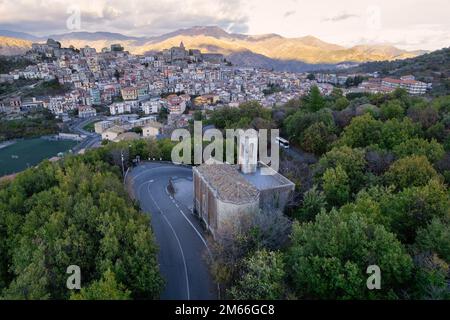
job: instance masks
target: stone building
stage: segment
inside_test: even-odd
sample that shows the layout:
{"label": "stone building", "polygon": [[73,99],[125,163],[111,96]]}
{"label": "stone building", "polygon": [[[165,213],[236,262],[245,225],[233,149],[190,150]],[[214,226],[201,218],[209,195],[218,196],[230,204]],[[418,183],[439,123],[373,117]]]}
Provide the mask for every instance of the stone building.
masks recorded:
{"label": "stone building", "polygon": [[[274,171],[263,164],[257,162],[257,138],[248,138],[240,140],[239,153],[239,165],[232,165],[224,163],[204,164],[193,168],[194,198],[194,211],[205,224],[215,239],[228,222],[239,221],[240,216],[252,214],[257,214],[262,210],[283,210],[294,188],[295,184],[280,174]],[[272,170],[271,174],[263,174],[262,168]]]}
{"label": "stone building", "polygon": [[146,138],[156,138],[160,133],[162,126],[160,123],[152,121],[153,122],[149,123],[142,128],[143,132],[143,137]]}

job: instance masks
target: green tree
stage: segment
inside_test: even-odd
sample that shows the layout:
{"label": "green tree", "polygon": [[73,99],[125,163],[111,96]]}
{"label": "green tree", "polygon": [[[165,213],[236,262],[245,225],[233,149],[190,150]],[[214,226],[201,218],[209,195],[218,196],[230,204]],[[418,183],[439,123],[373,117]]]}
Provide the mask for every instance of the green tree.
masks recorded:
{"label": "green tree", "polygon": [[395,118],[399,119],[403,118],[405,112],[403,107],[400,101],[396,100],[391,100],[381,105],[380,111],[381,119],[386,120]]}
{"label": "green tree", "polygon": [[331,93],[331,97],[335,100],[340,99],[338,98],[344,97],[342,89],[335,87],[334,87]]}
{"label": "green tree", "polygon": [[[373,223],[365,218],[363,214],[356,212],[341,214],[335,210],[329,213],[322,213],[317,216],[315,222],[303,224],[295,223],[291,237],[292,245],[288,252],[286,262],[288,268],[287,272],[290,276],[297,297],[303,299],[379,299],[400,297],[400,293],[411,277],[412,265],[412,260],[396,237],[382,226]],[[368,290],[366,286],[366,280],[368,276],[366,272],[367,267],[374,264],[379,266],[382,271],[382,285],[381,290]]]}
{"label": "green tree", "polygon": [[418,136],[421,129],[408,118],[406,116],[401,122],[397,119],[392,119],[387,121],[383,124],[381,132],[381,136],[380,147],[387,149],[391,149],[402,142],[407,140]]}
{"label": "green tree", "polygon": [[331,168],[326,170],[323,176],[323,188],[326,199],[328,204],[334,206],[340,206],[344,204],[349,201],[350,195],[350,189],[348,176],[342,166],[338,165],[335,169]]}
{"label": "green tree", "polygon": [[[120,178],[118,169],[111,166],[99,159],[107,158],[108,152],[102,148],[88,152],[82,156],[70,156],[57,163],[45,162],[20,174],[13,180],[0,188],[0,213],[1,281],[4,297],[15,299],[67,299],[71,293],[64,286],[67,279],[66,268],[73,264],[79,265],[83,273],[83,283],[87,287],[99,280],[108,269],[114,272],[117,282],[123,284],[125,289],[134,298],[157,298],[163,285],[156,259],[157,249],[149,225],[148,218],[137,211],[135,206],[127,196]],[[7,271],[3,272],[3,266],[8,266]]]}
{"label": "green tree", "polygon": [[448,263],[450,263],[450,210],[448,210],[448,214],[441,218],[436,217],[432,219],[430,223],[425,226],[420,228],[417,233],[416,242],[417,247],[423,251],[427,251],[434,252]]}
{"label": "green tree", "polygon": [[379,144],[381,140],[382,135],[381,131],[383,126],[382,122],[373,118],[373,116],[368,113],[364,114],[364,115],[356,117],[352,119],[350,124],[344,130],[339,141],[340,145],[346,145],[350,147],[364,147],[375,144]]}
{"label": "green tree", "polygon": [[321,155],[328,150],[331,144],[336,138],[332,130],[322,122],[316,122],[310,126],[304,131],[302,140],[301,145],[304,150],[308,152],[311,152],[317,155]]}
{"label": "green tree", "polygon": [[443,142],[445,139],[447,135],[447,131],[443,123],[439,122],[429,127],[425,132],[425,136],[429,139],[435,139],[440,142]]}
{"label": "green tree", "polygon": [[281,253],[268,251],[264,249],[254,253],[249,258],[245,259],[242,274],[235,286],[232,287],[229,291],[230,296],[234,299],[255,300],[274,300],[283,298],[284,290],[284,279],[285,275],[283,259]]}
{"label": "green tree", "polygon": [[284,122],[285,129],[288,136],[293,139],[299,143],[301,143],[304,138],[304,133],[306,129],[315,123],[319,122],[323,122],[328,129],[334,131],[335,125],[333,117],[331,111],[327,109],[323,109],[317,112],[312,113],[301,109],[286,118]]}
{"label": "green tree", "polygon": [[[386,192],[378,194],[375,198],[381,209],[381,213],[384,217],[382,221],[386,221],[386,227],[393,231],[402,242],[410,244],[414,242],[419,229],[424,228],[435,219],[441,219],[441,221],[448,221],[450,213],[450,202],[447,187],[437,180],[430,180],[425,186],[417,187],[408,187],[398,193]],[[436,230],[439,226],[435,226]]]}
{"label": "green tree", "polygon": [[3,298],[11,300],[45,300],[50,298],[51,296],[48,291],[48,286],[50,281],[46,266],[45,265],[45,259],[42,250],[42,246],[38,250],[31,254],[31,263],[23,269],[19,275],[15,278],[7,289],[3,293]]}
{"label": "green tree", "polygon": [[415,273],[414,277],[412,298],[418,299],[435,300],[441,299],[446,300],[450,299],[450,291],[448,288],[448,273],[450,268],[447,263],[434,254],[429,252],[417,254],[414,258],[415,262]]}
{"label": "green tree", "polygon": [[350,103],[348,99],[345,97],[339,97],[335,102],[333,108],[334,109],[339,111],[343,110],[348,107]]}
{"label": "green tree", "polygon": [[353,149],[347,146],[340,147],[335,147],[320,158],[317,173],[317,177],[320,182],[325,171],[329,168],[335,168],[340,165],[347,175],[351,191],[355,193],[365,184],[365,175],[364,171],[367,164],[365,157],[365,151],[362,149]]}
{"label": "green tree", "polygon": [[101,279],[97,281],[92,282],[88,287],[81,289],[79,293],[73,293],[70,297],[71,300],[127,300],[131,298],[131,293],[128,289],[127,291],[124,286],[116,281],[115,275],[112,271],[108,270],[103,274]]}
{"label": "green tree", "polygon": [[327,204],[325,195],[314,186],[314,187],[307,191],[304,195],[302,203],[298,210],[297,217],[299,221],[310,221],[314,220],[316,215],[320,213],[322,210],[326,208]]}
{"label": "green tree", "polygon": [[438,174],[425,156],[415,156],[415,155],[400,159],[393,163],[384,176],[386,183],[396,186],[396,188],[401,189],[413,186],[419,186],[426,185],[428,181],[438,176]]}
{"label": "green tree", "polygon": [[325,107],[326,103],[325,99],[323,97],[320,92],[319,88],[316,86],[312,86],[310,90],[310,91],[309,95],[305,98],[307,109],[312,112],[315,112]]}
{"label": "green tree", "polygon": [[193,119],[196,121],[202,121],[203,119],[203,115],[201,110],[196,110],[195,112],[194,110]]}
{"label": "green tree", "polygon": [[394,147],[393,152],[398,158],[402,158],[413,155],[419,155],[426,156],[428,160],[432,163],[434,163],[439,160],[444,156],[445,152],[443,146],[434,139],[430,141],[420,138],[413,138],[400,143]]}
{"label": "green tree", "polygon": [[210,123],[215,125],[217,128],[222,129],[250,128],[252,123],[252,119],[260,118],[267,121],[271,122],[271,111],[268,109],[262,107],[258,102],[254,101],[250,101],[240,105],[239,108],[224,107],[211,113],[209,121]]}

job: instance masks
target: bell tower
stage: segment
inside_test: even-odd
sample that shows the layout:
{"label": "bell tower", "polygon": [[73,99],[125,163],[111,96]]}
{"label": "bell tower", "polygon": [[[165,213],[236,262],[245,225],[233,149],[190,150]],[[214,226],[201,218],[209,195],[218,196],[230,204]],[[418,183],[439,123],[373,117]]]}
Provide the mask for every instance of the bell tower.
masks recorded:
{"label": "bell tower", "polygon": [[257,168],[258,141],[258,136],[255,130],[251,129],[252,130],[247,130],[245,134],[240,134],[239,140],[238,159],[238,163],[243,174],[248,174],[255,173]]}

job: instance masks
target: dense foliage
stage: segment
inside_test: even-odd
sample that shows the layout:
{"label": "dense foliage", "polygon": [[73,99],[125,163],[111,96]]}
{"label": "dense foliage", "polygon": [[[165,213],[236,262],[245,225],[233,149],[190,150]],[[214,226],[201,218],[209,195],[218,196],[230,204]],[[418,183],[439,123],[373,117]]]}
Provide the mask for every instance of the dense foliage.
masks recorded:
{"label": "dense foliage", "polygon": [[18,69],[23,69],[29,65],[33,64],[33,62],[28,59],[24,57],[18,56],[11,56],[13,57],[5,56],[0,56],[0,74],[6,74],[10,72],[11,71]]}
{"label": "dense foliage", "polygon": [[13,95],[15,91],[16,92],[20,90],[23,90],[39,81],[35,79],[28,79],[20,78],[11,82],[6,82],[0,83],[0,95],[7,95],[5,94]]}
{"label": "dense foliage", "polygon": [[257,129],[262,128],[271,128],[271,111],[262,107],[258,102],[249,102],[240,105],[238,108],[226,107],[220,109],[212,113],[209,118],[208,123],[212,124],[219,129],[237,129],[235,128],[245,129],[253,127]]}
{"label": "dense foliage", "polygon": [[[284,172],[291,180],[296,181],[299,200],[290,205],[287,212],[294,221],[289,243],[270,248],[257,246],[239,253],[239,272],[228,277],[229,297],[246,298],[251,296],[268,299],[290,298],[329,299],[449,299],[450,208],[450,95],[432,99],[408,96],[402,89],[389,94],[343,96],[339,89],[328,96],[321,96],[317,88],[313,88],[309,96],[290,102],[280,110],[274,111],[273,118],[281,114],[276,120],[281,123],[283,132],[298,149],[314,153],[318,158],[316,163],[307,162],[284,155],[283,163],[290,169]],[[369,276],[366,268],[377,264],[381,273],[381,290],[369,290],[365,284]],[[256,290],[265,294],[258,297]],[[241,242],[243,236],[236,236]]]}
{"label": "dense foliage", "polygon": [[[450,95],[432,99],[408,96],[402,89],[389,94],[343,96],[338,89],[328,96],[322,96],[317,87],[307,96],[271,111],[254,102],[246,103],[237,108],[224,108],[207,115],[209,122],[219,128],[270,128],[280,125],[284,136],[288,137],[297,151],[282,154],[281,172],[297,183],[296,196],[286,211],[289,217],[275,209],[264,211],[225,227],[211,246],[212,259],[211,268],[214,279],[220,283],[225,297],[239,299],[449,299],[450,225]],[[173,144],[169,141],[140,140],[135,142],[109,143],[80,157],[71,157],[58,164],[43,163],[37,168],[26,171],[0,188],[0,281],[1,295],[8,298],[117,299],[157,297],[161,287],[155,255],[156,250],[146,217],[140,214],[128,199],[119,180],[119,169],[122,157],[128,167],[136,157],[169,160]],[[83,290],[73,293],[65,289],[65,267],[77,263],[85,273]],[[367,267],[377,265],[381,271],[381,290],[368,290],[366,283],[368,278]],[[313,162],[301,150],[314,153]]]}
{"label": "dense foliage", "polygon": [[420,80],[433,83],[432,93],[435,95],[450,94],[450,48],[445,48],[443,49],[424,54],[414,58],[404,59],[392,61],[381,61],[364,63],[350,70],[346,70],[346,72],[370,72],[381,71],[382,76],[392,76],[396,77],[408,74],[414,74],[418,80]]}
{"label": "dense foliage", "polygon": [[[115,299],[140,298],[147,299],[158,298],[163,284],[156,259],[157,249],[147,216],[138,211],[137,207],[128,197],[122,184],[119,168],[111,165],[115,162],[115,147],[107,146],[98,150],[89,152],[83,156],[71,156],[57,163],[43,162],[38,167],[21,172],[13,181],[5,183],[0,187],[0,296],[9,299]],[[81,292],[71,291],[66,288],[66,282],[69,275],[65,271],[69,265],[78,265],[81,270]],[[140,146],[137,145],[126,152],[133,155]]]}
{"label": "dense foliage", "polygon": [[28,113],[19,119],[11,120],[7,120],[1,117],[0,118],[0,141],[21,138],[26,138],[37,137],[45,135],[55,134],[59,131],[58,122],[48,109],[44,109]]}
{"label": "dense foliage", "polygon": [[71,89],[70,85],[65,84],[61,84],[58,80],[59,79],[52,79],[54,80],[40,82],[39,84],[28,90],[26,92],[24,95],[26,97],[44,96],[60,95],[64,94],[70,91]]}

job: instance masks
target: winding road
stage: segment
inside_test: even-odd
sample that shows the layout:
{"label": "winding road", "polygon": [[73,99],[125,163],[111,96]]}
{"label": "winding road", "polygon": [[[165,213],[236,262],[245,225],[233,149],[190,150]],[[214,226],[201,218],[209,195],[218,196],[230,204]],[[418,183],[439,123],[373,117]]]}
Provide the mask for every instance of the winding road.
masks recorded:
{"label": "winding road", "polygon": [[[192,300],[217,299],[217,287],[212,280],[208,269],[207,262],[210,257],[210,252],[201,227],[197,219],[192,215],[192,187],[185,187],[185,190],[179,190],[180,198],[171,196],[167,190],[169,178],[175,181],[192,181],[192,172],[191,168],[165,163],[155,163],[149,162],[140,165],[131,170],[127,175],[127,185],[133,197],[139,201],[142,210],[151,215],[151,223],[159,248],[159,257],[160,270],[166,282],[165,289],[160,299]],[[183,185],[192,186],[190,182]]]}
{"label": "winding road", "polygon": [[104,117],[100,116],[90,118],[86,119],[78,119],[73,122],[70,126],[70,131],[78,134],[87,136],[82,141],[73,148],[74,151],[78,151],[82,149],[87,149],[95,147],[100,145],[102,140],[102,136],[96,133],[84,130],[84,126],[89,123],[101,120],[104,120]]}

